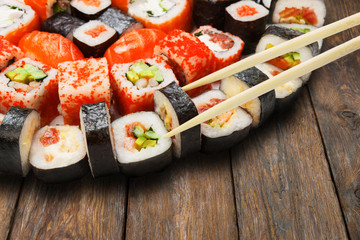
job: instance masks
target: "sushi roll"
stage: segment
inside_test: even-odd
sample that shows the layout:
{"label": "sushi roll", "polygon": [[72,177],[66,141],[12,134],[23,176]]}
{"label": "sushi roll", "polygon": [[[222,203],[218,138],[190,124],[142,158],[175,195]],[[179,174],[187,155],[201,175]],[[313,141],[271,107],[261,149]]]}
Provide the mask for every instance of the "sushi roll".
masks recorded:
{"label": "sushi roll", "polygon": [[0,113],[0,125],[3,120],[5,116],[5,115]]}
{"label": "sushi roll", "polygon": [[323,0],[304,0],[300,1],[290,0],[277,0],[272,17],[273,23],[293,23],[313,25],[313,26],[320,27],[324,25],[325,18],[326,14],[326,8],[325,4]]}
{"label": "sushi roll", "polygon": [[5,68],[22,58],[24,57],[24,54],[22,53],[21,49],[11,43],[2,36],[0,34],[0,71]]}
{"label": "sushi roll", "polygon": [[[213,152],[225,150],[231,147],[243,139],[247,136],[251,127],[252,117],[245,111],[239,107],[238,107],[215,117],[201,124],[201,142],[202,144],[201,151],[206,152]],[[219,103],[226,100],[226,96],[221,90],[210,90],[192,99],[198,109],[199,115]]]}
{"label": "sushi roll", "polygon": [[86,149],[81,130],[76,126],[71,126],[65,125],[63,126],[45,126],[36,132],[33,138],[29,157],[31,166],[36,177],[42,181],[48,183],[59,183],[74,180],[80,178],[89,172],[89,169],[86,158]]}
{"label": "sushi roll", "polygon": [[136,61],[131,63],[121,64],[115,64],[111,71],[111,84],[118,109],[121,114],[127,114],[139,111],[154,111],[154,101],[153,95],[155,91],[165,86],[174,81],[177,81],[175,75],[171,69],[162,58],[155,56],[155,57]]}
{"label": "sushi roll", "polygon": [[122,172],[127,175],[132,176],[140,176],[159,171],[163,169],[171,163],[172,159],[172,151],[171,147],[172,143],[170,138],[162,138],[167,132],[162,121],[156,113],[152,112],[138,112],[136,113],[130,114],[116,120],[112,124],[114,135],[116,154]]}
{"label": "sushi roll", "polygon": [[57,66],[59,71],[58,77],[59,83],[59,94],[62,112],[64,119],[64,123],[70,125],[80,125],[79,113],[80,109],[83,104],[95,103],[105,101],[108,107],[110,106],[110,83],[106,58],[93,59],[95,58],[88,59],[61,63]]}
{"label": "sushi roll", "polygon": [[[156,91],[154,95],[155,112],[159,114],[164,123],[167,130],[170,131],[175,128],[189,120],[198,115],[197,109],[195,105],[188,95],[183,91],[179,85],[173,82],[161,89]],[[201,147],[201,137],[200,124],[187,130],[175,135],[172,139],[173,143],[173,153],[176,158],[181,158],[200,151]]]}
{"label": "sushi roll", "polygon": [[[274,89],[275,91],[275,99],[276,97],[275,109],[276,111],[280,111],[288,108],[292,103],[299,95],[301,92],[303,84],[303,81],[299,78],[295,78],[280,86]],[[269,78],[273,77],[283,72],[283,70],[273,65],[266,63],[264,63],[257,66],[260,70],[266,74]]]}
{"label": "sushi roll", "polygon": [[59,12],[70,12],[70,0],[24,0],[25,4],[31,6],[31,7],[40,17],[41,22],[45,21],[48,18]]}
{"label": "sushi roll", "polygon": [[155,0],[151,1],[145,0],[132,0],[128,2],[128,14],[134,17],[139,21],[143,23],[146,28],[153,28],[158,29],[167,33],[176,28],[182,30],[190,32],[192,29],[192,13],[189,1],[185,0]]}
{"label": "sushi roll", "polygon": [[113,137],[114,139],[112,128],[110,121],[110,116],[109,111],[105,102],[98,102],[100,103],[82,105],[80,112],[81,129],[83,133],[85,144],[87,148],[87,154],[91,172],[94,178],[107,175],[113,174],[119,172],[118,167],[114,152],[114,146]]}
{"label": "sushi roll", "polygon": [[59,63],[67,61],[73,61],[85,58],[82,53],[76,45],[68,39],[64,37],[59,34],[43,32],[39,31],[34,31],[27,34],[22,37],[19,43],[19,46],[26,56],[32,59],[37,60],[52,67],[56,68]]}
{"label": "sushi roll", "polygon": [[99,18],[96,19],[99,20],[108,25],[116,30],[119,36],[121,36],[121,35],[137,29],[143,28],[144,26],[143,24],[137,21],[137,20],[121,10],[117,8],[112,7],[107,9],[106,10],[106,11],[101,14]]}
{"label": "sushi roll", "polygon": [[[173,70],[181,86],[183,86],[195,81],[213,72],[216,68],[215,54],[202,42],[198,38],[191,34],[180,30],[173,30],[162,40],[155,46],[154,53],[164,58],[168,64]],[[200,94],[205,91],[211,89],[211,85],[209,84],[189,91],[188,94],[193,97]]]}
{"label": "sushi roll", "polygon": [[[291,52],[285,54],[270,60],[267,62],[283,70],[286,70],[301,63],[306,61],[319,54],[319,50],[318,43],[314,41],[314,43]],[[302,34],[301,32],[294,30],[277,26],[270,26],[266,31],[258,43],[256,48],[256,52],[260,52],[265,50],[298,36]],[[311,74],[311,72],[301,77],[303,82],[307,82]]]}
{"label": "sushi roll", "polygon": [[114,29],[98,20],[93,20],[95,21],[90,21],[74,30],[73,35],[73,41],[79,48],[83,52],[85,57],[93,57],[97,58],[103,56],[107,48],[111,46],[117,39],[118,37],[117,33]]}
{"label": "sushi roll", "polygon": [[253,1],[264,6],[265,8],[270,9],[271,7],[272,0],[251,0]]}
{"label": "sushi roll", "polygon": [[[226,94],[227,98],[229,98],[254,86],[268,79],[268,76],[256,67],[253,67],[248,69],[221,80],[220,89]],[[264,123],[267,118],[271,115],[275,107],[275,94],[274,90],[273,90],[257,98],[246,103],[241,106],[244,109],[252,116],[253,120],[252,126],[257,127]]]}
{"label": "sushi roll", "polygon": [[156,29],[137,29],[123,35],[110,47],[106,51],[104,55],[108,62],[110,67],[117,63],[127,63],[132,62],[139,59],[151,58],[154,53],[154,46],[167,35],[163,32]]}
{"label": "sushi roll", "polygon": [[226,8],[225,19],[225,23],[224,30],[232,34],[240,37],[245,43],[244,54],[249,54],[255,51],[256,44],[261,37],[265,30],[268,16],[269,12],[266,8],[252,1],[240,1],[230,5]]}
{"label": "sushi roll", "polygon": [[38,111],[41,115],[42,124],[48,124],[54,117],[58,115],[57,106],[59,104],[58,89],[57,70],[41,63],[37,61],[34,61],[28,58],[23,58],[6,68],[0,75],[0,112],[5,113],[9,110],[11,106],[17,106],[29,108],[32,108]]}
{"label": "sushi roll", "polygon": [[205,25],[210,25],[218,29],[224,29],[225,17],[225,8],[231,4],[236,2],[239,0],[196,0],[194,1],[193,12],[193,19],[195,24],[199,27]]}
{"label": "sushi roll", "polygon": [[111,0],[73,0],[70,2],[71,10],[71,14],[76,17],[77,17],[86,21],[93,20],[94,20],[100,16],[105,10],[111,6]]}
{"label": "sushi roll", "polygon": [[17,45],[20,39],[24,34],[40,28],[40,21],[38,16],[34,10],[29,6],[17,1],[11,0],[0,0],[0,35],[4,36],[7,40],[16,45]]}
{"label": "sushi roll", "polygon": [[71,40],[73,40],[72,36],[72,32],[77,28],[86,23],[85,22],[85,21],[75,17],[66,12],[60,12],[45,20],[41,25],[41,31],[52,33],[57,33]]}
{"label": "sushi roll", "polygon": [[29,156],[30,148],[34,133],[40,128],[40,115],[35,111],[36,110],[18,107],[11,107],[9,111],[6,114],[0,125],[0,172],[26,177],[30,169]]}
{"label": "sushi roll", "polygon": [[202,26],[196,30],[193,34],[204,43],[214,53],[216,61],[216,66],[217,70],[225,67],[241,59],[241,54],[244,46],[244,42],[240,38],[229,33],[225,33],[212,27],[207,25],[208,26]]}

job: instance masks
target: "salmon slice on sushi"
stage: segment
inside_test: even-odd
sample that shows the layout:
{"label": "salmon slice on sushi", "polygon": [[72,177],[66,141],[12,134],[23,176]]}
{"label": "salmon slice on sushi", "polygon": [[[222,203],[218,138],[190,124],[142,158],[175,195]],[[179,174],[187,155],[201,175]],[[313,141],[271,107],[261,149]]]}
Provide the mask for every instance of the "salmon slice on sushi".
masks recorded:
{"label": "salmon slice on sushi", "polygon": [[40,127],[40,115],[35,111],[36,110],[18,107],[11,107],[2,120],[0,127],[0,172],[25,177],[28,173],[30,169],[29,156],[33,136]]}
{"label": "salmon slice on sushi", "polygon": [[38,30],[40,27],[40,21],[38,16],[34,10],[30,7],[18,1],[10,0],[0,0],[0,35],[4,36],[8,40],[14,44],[17,45],[19,41],[23,35],[30,32],[34,30]]}
{"label": "salmon slice on sushi", "polygon": [[46,126],[37,131],[34,136],[32,142],[29,159],[34,173],[37,178],[46,183],[57,183],[71,181],[80,178],[89,172],[89,167],[86,158],[86,148],[84,142],[82,133],[78,126],[73,126],[66,125],[62,126]]}
{"label": "salmon slice on sushi", "polygon": [[32,9],[34,9],[40,17],[41,22],[45,21],[48,18],[59,12],[69,12],[70,10],[70,0],[24,0],[25,4],[31,6]]}
{"label": "salmon slice on sushi", "polygon": [[77,17],[86,21],[93,20],[97,19],[104,11],[111,6],[111,0],[73,0],[70,2],[71,10],[71,14]]}
{"label": "salmon slice on sushi", "polygon": [[111,84],[118,109],[121,114],[127,114],[139,111],[154,111],[154,101],[153,95],[155,91],[165,86],[174,81],[177,82],[176,78],[169,65],[166,64],[165,60],[159,57],[155,57],[151,58],[139,60],[134,62],[125,64],[115,64],[111,71]]}
{"label": "salmon slice on sushi", "polygon": [[130,114],[116,120],[112,123],[114,134],[116,154],[122,172],[130,176],[140,176],[155,172],[161,171],[172,162],[172,158],[171,139],[161,137],[167,133],[167,131],[162,121],[156,113],[152,112],[139,112]]}
{"label": "salmon slice on sushi", "polygon": [[24,57],[24,55],[20,48],[19,48],[11,43],[2,36],[0,34],[0,71],[5,68],[22,58]]}
{"label": "salmon slice on sushi", "polygon": [[59,92],[62,114],[64,118],[64,123],[70,125],[80,125],[79,113],[80,109],[83,104],[95,103],[105,101],[108,107],[110,107],[110,84],[108,66],[106,59],[104,58],[95,59],[94,57],[89,59],[60,63],[58,67],[59,72],[58,76],[59,84]]}
{"label": "salmon slice on sushi", "polygon": [[39,31],[34,31],[27,34],[22,37],[19,43],[19,46],[26,56],[35,60],[37,60],[52,67],[56,68],[59,63],[67,61],[73,61],[85,58],[82,53],[76,45],[68,39],[64,37],[59,34],[43,32]]}

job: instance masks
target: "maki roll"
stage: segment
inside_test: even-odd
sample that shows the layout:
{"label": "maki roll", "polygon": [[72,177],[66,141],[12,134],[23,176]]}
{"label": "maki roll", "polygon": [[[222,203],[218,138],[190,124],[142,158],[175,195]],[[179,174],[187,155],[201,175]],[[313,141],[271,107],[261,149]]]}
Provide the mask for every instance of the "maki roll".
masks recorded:
{"label": "maki roll", "polygon": [[26,33],[39,29],[40,25],[40,21],[38,16],[34,10],[29,6],[17,1],[11,0],[0,0],[0,35],[4,36],[7,40],[16,45],[17,45],[21,37]]}
{"label": "maki roll", "polygon": [[70,10],[70,1],[72,0],[24,0],[25,4],[31,6],[31,8],[35,10],[40,17],[41,21],[42,22],[46,20],[46,19],[59,12],[69,12]]}
{"label": "maki roll", "polygon": [[225,31],[240,37],[245,43],[244,53],[246,54],[253,53],[255,50],[256,44],[261,37],[264,32],[266,27],[267,19],[269,12],[266,8],[252,1],[240,1],[230,5],[226,8],[225,19],[225,24],[224,29]]}
{"label": "maki roll", "polygon": [[140,60],[131,63],[123,64],[115,64],[111,71],[111,84],[116,102],[118,107],[118,111],[123,115],[139,111],[154,111],[154,101],[153,95],[155,91],[165,86],[174,81],[177,81],[175,76],[171,69],[161,57],[156,57]]}
{"label": "maki roll", "polygon": [[117,8],[111,7],[112,8],[107,8],[105,12],[103,12],[97,20],[99,20],[108,25],[114,29],[115,29],[119,36],[123,34],[127,33],[136,29],[139,29],[144,27],[142,23],[139,22],[134,18]]}
{"label": "maki roll", "polygon": [[105,10],[111,6],[111,0],[72,0],[70,3],[71,9],[71,13],[72,15],[77,17],[86,21],[93,20],[94,20],[100,16]]}
{"label": "maki roll", "polygon": [[217,70],[225,67],[241,59],[241,54],[244,46],[244,42],[240,38],[229,33],[225,33],[212,27],[207,25],[208,26],[202,26],[196,30],[193,34],[204,43],[214,53],[216,61],[216,68]]}
{"label": "maki roll", "polygon": [[71,40],[72,40],[72,33],[76,28],[81,26],[81,25],[85,24],[85,21],[75,17],[66,12],[60,12],[45,20],[41,25],[41,31],[52,33],[57,33]]}
{"label": "maki roll", "polygon": [[0,172],[21,176],[25,177],[30,170],[29,155],[32,139],[34,134],[40,127],[40,117],[36,110],[18,107],[11,107],[3,119],[0,126]]}
{"label": "maki roll", "polygon": [[[213,152],[225,150],[231,147],[243,139],[247,136],[251,127],[252,117],[245,111],[239,107],[238,107],[215,117],[203,123],[201,123],[202,143],[201,151],[206,152]],[[219,103],[226,100],[226,96],[221,90],[210,90],[192,99],[200,114],[204,112]]]}
{"label": "maki roll", "polygon": [[83,52],[85,57],[93,57],[97,58],[103,56],[107,48],[111,46],[118,38],[117,33],[114,29],[98,20],[93,20],[95,21],[90,21],[74,30],[73,35],[73,41],[79,48]]}
{"label": "maki roll", "polygon": [[22,53],[21,49],[11,43],[2,36],[0,34],[0,71],[5,68],[12,64],[16,61],[22,58],[23,58],[24,54]]}
{"label": "maki roll", "polygon": [[272,17],[272,21],[275,23],[293,23],[313,25],[314,26],[319,27],[323,26],[325,20],[326,12],[326,8],[325,4],[323,0],[304,0],[300,1],[290,0],[277,0]]}
{"label": "maki roll", "polygon": [[[195,105],[188,95],[182,90],[176,82],[173,82],[161,89],[156,91],[154,95],[155,112],[159,114],[164,123],[167,130],[170,131],[175,128],[189,120],[198,115],[197,109]],[[193,153],[200,151],[201,147],[201,142],[200,135],[201,137],[200,124],[187,130],[175,135],[172,139],[173,143],[173,153],[176,158],[181,158]]]}
{"label": "maki roll", "polygon": [[[155,46],[154,53],[155,54],[163,57],[173,70],[181,86],[191,83],[213,72],[216,68],[216,63],[214,53],[202,42],[192,34],[177,29],[172,31],[162,40]],[[211,89],[211,85],[209,84],[189,91],[188,94],[193,97],[200,94],[206,90]]]}
{"label": "maki roll", "polygon": [[193,19],[196,26],[209,25],[213,26],[213,27],[218,29],[222,29],[224,28],[225,18],[225,8],[231,4],[236,2],[239,0],[196,0],[194,1],[193,12]]}
{"label": "maki roll", "polygon": [[[301,63],[306,61],[319,54],[319,50],[318,43],[314,41],[314,43],[291,52],[285,54],[270,60],[267,62],[283,70],[286,70]],[[270,26],[266,31],[258,43],[256,48],[256,52],[260,52],[275,46],[281,43],[303,34],[301,32],[294,30],[277,26]],[[300,78],[305,82],[309,80],[311,73],[308,73]]]}
{"label": "maki roll", "polygon": [[153,112],[138,112],[136,113],[130,114],[116,120],[112,123],[114,134],[115,146],[117,158],[120,165],[121,171],[127,175],[134,176],[140,176],[162,170],[171,163],[172,159],[171,138],[163,138],[161,137],[167,133],[167,131],[163,123],[157,114]]}
{"label": "maki roll", "polygon": [[139,21],[143,23],[146,28],[153,28],[158,29],[167,33],[176,28],[182,30],[190,32],[192,28],[192,13],[189,1],[179,0],[155,0],[151,1],[145,0],[132,0],[128,2],[128,14],[134,17]]}
{"label": "maki roll", "polygon": [[37,131],[33,138],[30,153],[30,163],[33,169],[35,176],[42,181],[48,183],[59,183],[74,180],[80,178],[89,172],[89,168],[86,159],[86,150],[83,138],[82,133],[77,126],[71,126],[65,125],[63,126],[46,126]]}
{"label": "maki roll", "polygon": [[[292,103],[299,95],[302,89],[303,83],[303,81],[299,78],[295,78],[278,87],[274,89],[275,91],[275,99],[276,97],[275,110],[277,111],[285,109],[289,107]],[[273,65],[266,63],[264,63],[257,66],[260,70],[266,74],[269,78],[273,77],[283,72],[283,70]]]}
{"label": "maki roll", "polygon": [[111,174],[118,172],[118,167],[114,152],[113,133],[110,121],[110,116],[109,111],[105,102],[98,102],[100,103],[82,105],[80,112],[81,127],[83,134],[85,143],[87,147],[87,154],[91,172],[94,178]]}
{"label": "maki roll", "polygon": [[81,60],[70,62],[65,62],[58,65],[59,75],[58,73],[59,87],[59,92],[62,114],[64,118],[64,123],[70,125],[80,125],[79,113],[80,109],[83,104],[95,103],[105,101],[108,107],[110,106],[110,83],[107,62],[105,58],[94,59],[93,57],[89,59]]}
{"label": "maki roll", "polygon": [[58,115],[57,106],[59,104],[58,89],[57,70],[41,63],[37,61],[34,61],[28,58],[23,58],[6,68],[0,75],[0,112],[5,113],[9,110],[11,106],[17,106],[29,108],[32,108],[38,111],[41,115],[42,124],[48,124],[54,117]]}
{"label": "maki roll", "polygon": [[[226,94],[227,98],[229,98],[254,86],[268,79],[268,76],[261,71],[257,67],[253,67],[248,69],[221,80],[220,89]],[[257,127],[261,125],[272,113],[274,109],[275,105],[275,94],[274,90],[269,92],[242,105],[241,107],[243,108],[252,116],[253,120],[252,126]]]}
{"label": "maki roll", "polygon": [[257,3],[262,5],[268,9],[272,8],[271,7],[272,0],[251,0]]}

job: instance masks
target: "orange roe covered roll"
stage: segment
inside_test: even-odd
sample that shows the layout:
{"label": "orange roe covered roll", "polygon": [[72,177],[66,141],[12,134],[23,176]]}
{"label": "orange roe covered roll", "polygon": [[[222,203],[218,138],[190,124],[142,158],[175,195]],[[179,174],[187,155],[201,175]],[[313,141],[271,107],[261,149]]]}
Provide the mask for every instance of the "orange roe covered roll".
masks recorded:
{"label": "orange roe covered roll", "polygon": [[59,103],[58,91],[57,70],[41,63],[27,58],[23,58],[6,68],[0,75],[0,112],[5,113],[9,110],[11,106],[17,106],[35,109],[41,114],[42,125],[47,124],[58,115],[57,107]]}
{"label": "orange roe covered roll", "polygon": [[128,14],[132,16],[145,25],[146,28],[155,28],[163,31],[167,33],[174,29],[179,29],[184,30],[188,32],[192,30],[192,13],[189,0],[155,0],[151,1],[145,0],[128,0]]}
{"label": "orange roe covered roll", "polygon": [[22,58],[24,55],[21,50],[21,49],[7,41],[4,37],[0,35],[0,71],[4,68],[8,66],[14,62]]}
{"label": "orange roe covered roll", "polygon": [[[213,72],[216,67],[215,57],[212,51],[202,42],[196,37],[189,33],[179,30],[173,30],[156,46],[153,53],[163,57],[172,68],[181,86],[191,83]],[[192,90],[187,93],[191,96],[196,96],[207,90],[212,89],[210,84]]]}
{"label": "orange roe covered roll", "polygon": [[155,91],[169,84],[174,81],[177,81],[175,76],[169,65],[161,58],[156,56],[152,58],[138,60],[132,63],[120,64],[116,64],[112,67],[111,74],[111,84],[118,109],[121,114],[127,114],[140,111],[154,111],[154,103],[153,96]]}
{"label": "orange roe covered roll", "polygon": [[33,59],[56,68],[59,63],[67,61],[72,61],[77,60],[85,58],[82,53],[76,45],[68,39],[59,34],[43,32],[39,31],[34,31],[29,33],[22,37],[19,43],[19,46],[26,56]]}
{"label": "orange roe covered roll", "polygon": [[70,125],[80,125],[79,112],[82,104],[96,103],[104,100],[109,108],[110,106],[110,85],[107,60],[104,58],[95,59],[93,58],[81,60],[64,62],[58,65],[59,75],[58,73],[59,87],[59,94],[63,118],[64,118],[64,123]]}
{"label": "orange roe covered roll", "polygon": [[30,7],[18,1],[10,0],[0,0],[0,35],[5,36],[6,39],[13,43],[17,45],[21,37],[26,33],[36,30],[40,29],[40,21],[38,16],[34,10]]}

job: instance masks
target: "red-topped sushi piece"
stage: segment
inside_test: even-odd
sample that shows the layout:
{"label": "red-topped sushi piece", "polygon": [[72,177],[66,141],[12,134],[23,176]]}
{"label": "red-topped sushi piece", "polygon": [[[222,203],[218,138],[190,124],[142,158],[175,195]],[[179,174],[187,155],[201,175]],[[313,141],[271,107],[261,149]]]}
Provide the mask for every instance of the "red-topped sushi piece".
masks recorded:
{"label": "red-topped sushi piece", "polygon": [[4,38],[5,37],[0,35],[0,71],[4,68],[11,64],[14,61],[16,61],[22,58],[24,55],[20,48],[17,47]]}
{"label": "red-topped sushi piece", "polygon": [[317,17],[313,9],[308,8],[310,7],[305,7],[299,8],[293,7],[289,8],[287,7],[279,13],[280,18],[280,22],[286,22],[304,24],[316,25],[318,22]]}

